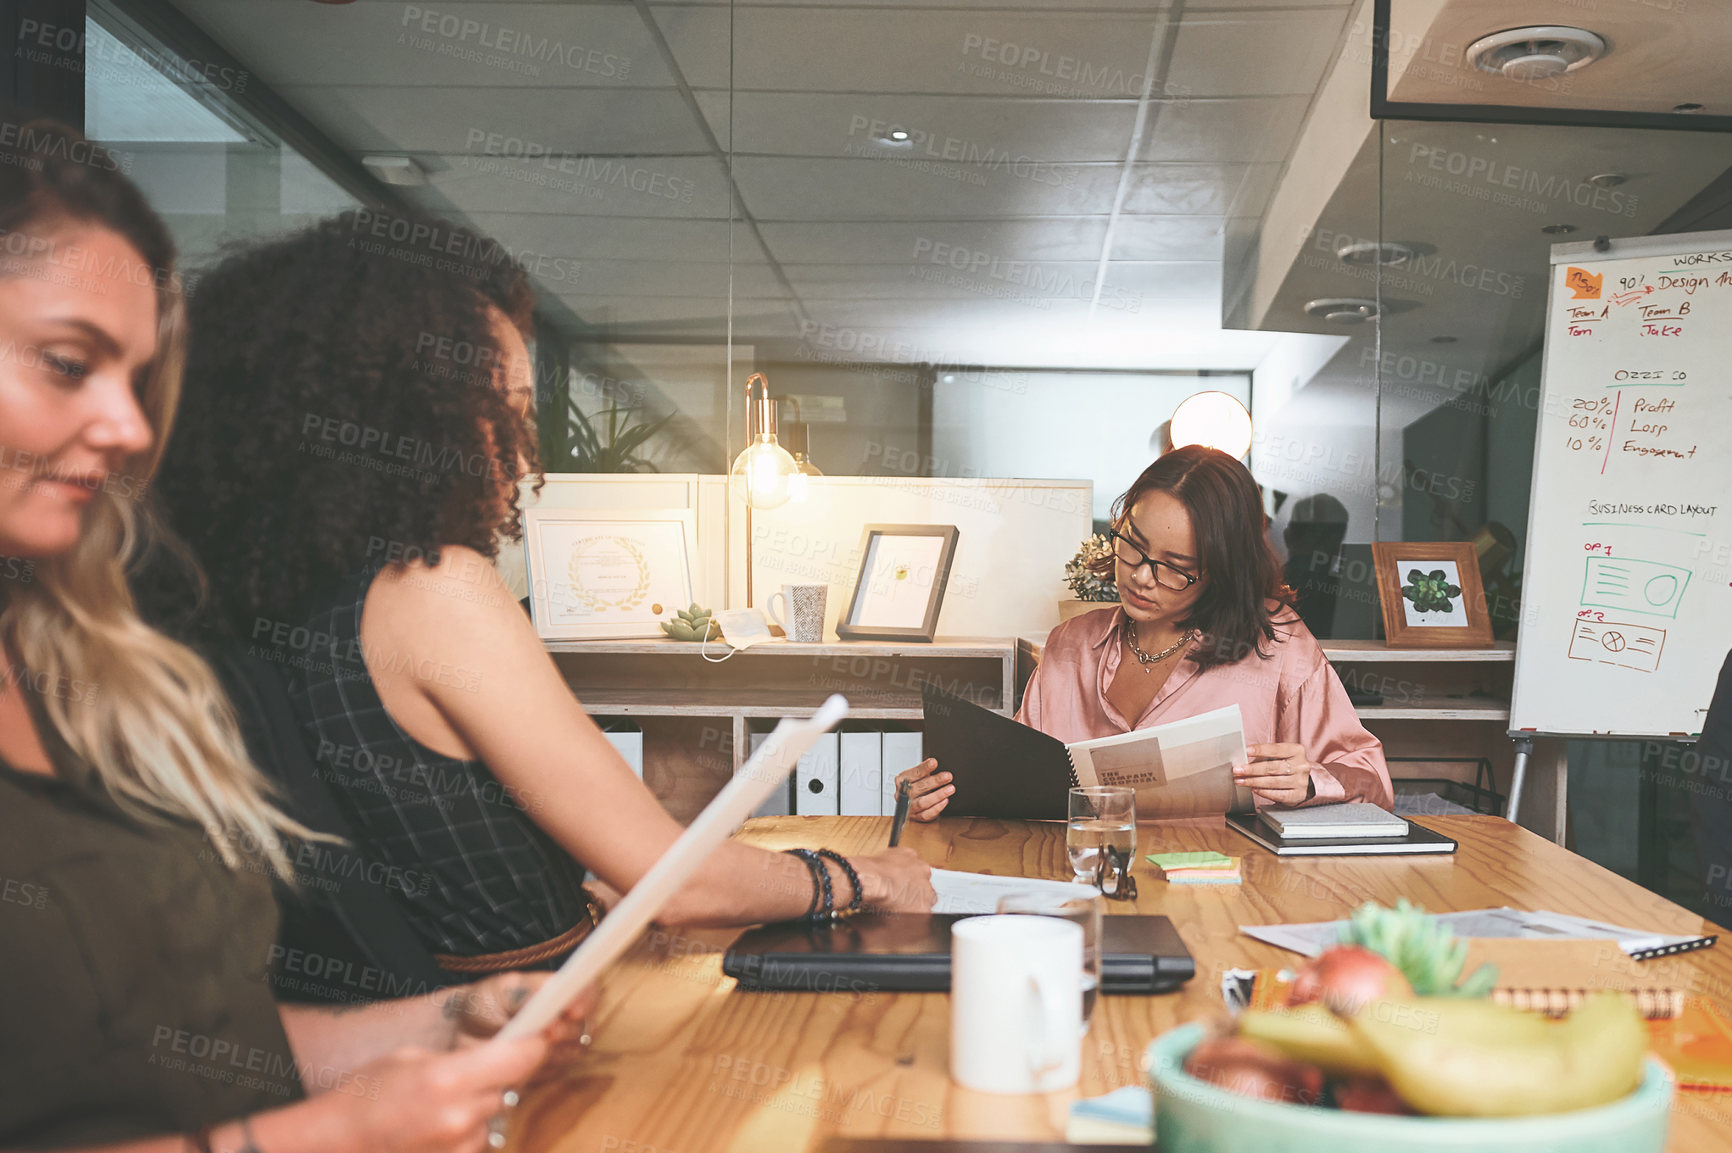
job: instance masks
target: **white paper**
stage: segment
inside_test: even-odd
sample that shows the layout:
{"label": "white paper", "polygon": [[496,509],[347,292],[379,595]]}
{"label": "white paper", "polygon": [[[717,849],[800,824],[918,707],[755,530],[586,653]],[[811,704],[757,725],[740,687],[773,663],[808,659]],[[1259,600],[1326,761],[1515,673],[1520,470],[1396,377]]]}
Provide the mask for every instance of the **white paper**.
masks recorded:
{"label": "white paper", "polygon": [[[1504,907],[1432,915],[1432,919],[1446,925],[1457,937],[1495,939],[1612,939],[1628,954],[1697,939],[1689,935],[1668,935],[1597,922],[1548,911],[1523,911]],[[1241,932],[1261,941],[1313,957],[1338,942],[1347,920],[1326,922],[1259,926],[1240,926]]]}
{"label": "white paper", "polygon": [[1138,820],[1166,819],[1251,811],[1254,802],[1250,791],[1234,782],[1233,769],[1248,762],[1239,707],[1235,704],[1192,717],[1132,732],[1067,745],[1078,784],[1133,787]]}
{"label": "white paper", "polygon": [[833,694],[809,720],[783,719],[763,745],[572,954],[497,1035],[501,1041],[533,1033],[550,1025],[581,990],[594,982],[609,965],[619,958],[634,942],[668,900],[715,851],[789,775],[801,754],[848,715],[847,700]]}
{"label": "white paper", "polygon": [[1008,895],[1035,892],[1061,897],[1095,898],[1100,893],[1093,885],[1045,879],[992,875],[933,869],[931,878],[937,897],[932,913],[973,915],[996,914],[999,900]]}

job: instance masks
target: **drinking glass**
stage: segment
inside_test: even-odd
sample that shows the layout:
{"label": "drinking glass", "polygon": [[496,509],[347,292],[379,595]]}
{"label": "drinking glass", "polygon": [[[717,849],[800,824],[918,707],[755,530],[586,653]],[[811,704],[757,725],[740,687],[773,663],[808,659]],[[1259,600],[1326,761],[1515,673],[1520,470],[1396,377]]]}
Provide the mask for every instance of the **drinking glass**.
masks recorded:
{"label": "drinking glass", "polygon": [[1027,892],[1009,894],[999,899],[996,910],[999,914],[1048,916],[1073,921],[1083,929],[1082,1010],[1082,1033],[1087,1034],[1100,984],[1100,945],[1102,929],[1103,899],[1098,896],[1080,897],[1032,890]]}
{"label": "drinking glass", "polygon": [[1118,786],[1088,786],[1069,789],[1069,813],[1067,829],[1067,852],[1077,881],[1092,884],[1100,874],[1104,849],[1110,847],[1118,851],[1126,862],[1134,861],[1136,842],[1135,792],[1132,788]]}

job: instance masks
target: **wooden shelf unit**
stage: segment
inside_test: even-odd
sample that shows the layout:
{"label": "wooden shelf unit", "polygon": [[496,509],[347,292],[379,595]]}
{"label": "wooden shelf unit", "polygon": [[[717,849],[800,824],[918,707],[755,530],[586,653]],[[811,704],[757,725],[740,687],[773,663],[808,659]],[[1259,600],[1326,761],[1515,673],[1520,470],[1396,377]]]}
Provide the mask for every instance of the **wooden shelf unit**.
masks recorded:
{"label": "wooden shelf unit", "polygon": [[850,699],[850,721],[919,725],[922,715],[921,688],[929,682],[1007,716],[1014,713],[1017,641],[1007,638],[941,638],[933,642],[832,641],[820,643],[767,642],[733,653],[722,643],[701,644],[655,639],[544,642],[574,695],[594,718],[629,718],[644,730],[644,780],[678,819],[691,820],[744,762],[751,729],[783,717],[810,715],[833,692]]}

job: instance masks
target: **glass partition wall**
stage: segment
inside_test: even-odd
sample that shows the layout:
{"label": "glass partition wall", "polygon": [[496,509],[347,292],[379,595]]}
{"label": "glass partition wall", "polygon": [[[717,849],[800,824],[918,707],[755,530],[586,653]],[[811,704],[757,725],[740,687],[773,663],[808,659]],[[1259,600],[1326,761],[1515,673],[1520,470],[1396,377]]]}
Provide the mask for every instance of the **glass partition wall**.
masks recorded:
{"label": "glass partition wall", "polygon": [[[746,378],[766,376],[783,444],[827,476],[1084,478],[1094,485],[1094,520],[1162,446],[1176,405],[1197,391],[1223,391],[1247,406],[1254,426],[1247,462],[1264,491],[1272,538],[1314,633],[1329,640],[1382,637],[1371,547],[1377,541],[1472,541],[1499,640],[1517,639],[1550,244],[1715,226],[1732,137],[1621,122],[1698,103],[1717,113],[1714,70],[1680,66],[1670,89],[1629,72],[1643,42],[1712,42],[1694,7],[1565,5],[1554,15],[1601,21],[1611,52],[1594,70],[1493,74],[1469,59],[1467,30],[1503,18],[1483,4],[1400,1],[1380,36],[1373,2],[1262,6],[1123,0],[949,6],[719,2],[438,5],[191,0],[92,0],[85,53],[88,131],[123,152],[198,266],[227,244],[350,208],[412,207],[473,228],[523,261],[536,281],[543,459],[550,472],[725,474],[746,442]],[[1575,807],[1579,843],[1627,846],[1606,863],[1635,872],[1637,807],[1610,793]],[[1630,747],[1583,742],[1573,755],[1583,799],[1614,778]],[[1384,99],[1424,117],[1371,119],[1366,97],[1381,66]],[[1560,116],[1571,123],[1512,123],[1509,110]]]}

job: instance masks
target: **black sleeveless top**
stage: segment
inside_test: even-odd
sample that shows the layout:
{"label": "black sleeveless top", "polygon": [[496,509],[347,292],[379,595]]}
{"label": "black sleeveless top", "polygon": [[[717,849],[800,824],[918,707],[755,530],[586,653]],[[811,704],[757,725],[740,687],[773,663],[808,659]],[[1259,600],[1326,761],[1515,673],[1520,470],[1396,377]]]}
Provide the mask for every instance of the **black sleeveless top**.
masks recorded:
{"label": "black sleeveless top", "polygon": [[[118,1142],[192,1131],[301,1099],[302,1074],[282,1028],[266,969],[276,940],[277,910],[267,877],[249,869],[231,872],[199,829],[180,822],[135,820],[117,807],[86,765],[71,754],[36,709],[31,709],[58,775],[51,777],[0,766],[0,1147],[52,1148]],[[242,853],[255,869],[261,859]]]}
{"label": "black sleeveless top", "polygon": [[[401,654],[362,651],[360,625],[367,592],[382,566],[371,566],[342,583],[327,607],[310,615],[305,629],[258,629],[252,654],[283,664],[289,695],[318,773],[349,820],[369,866],[365,878],[330,878],[331,882],[381,884],[399,904],[418,937],[432,952],[468,956],[513,950],[545,942],[569,930],[584,918],[583,869],[530,817],[543,801],[503,786],[481,761],[455,759],[424,746],[402,729],[384,708],[368,667],[450,678],[457,684],[474,674],[450,665],[400,670]],[[302,883],[319,884],[317,862],[296,861]]]}

